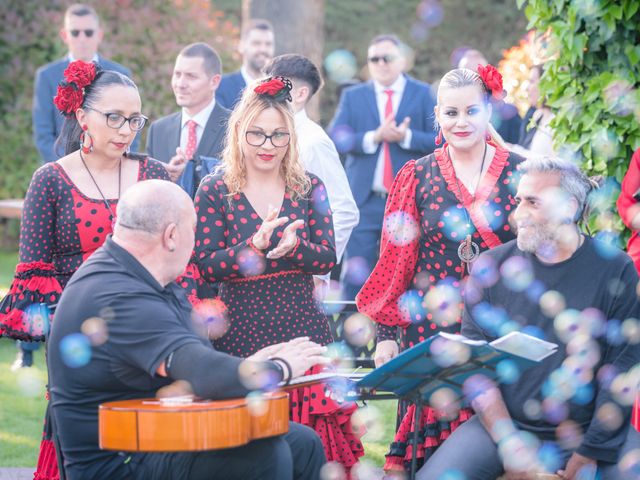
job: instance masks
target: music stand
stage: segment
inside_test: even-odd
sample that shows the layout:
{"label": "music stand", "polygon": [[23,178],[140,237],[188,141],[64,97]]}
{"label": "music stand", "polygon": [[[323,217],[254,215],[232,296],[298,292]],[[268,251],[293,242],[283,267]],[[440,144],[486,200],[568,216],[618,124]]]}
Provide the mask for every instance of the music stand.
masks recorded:
{"label": "music stand", "polygon": [[[499,379],[496,369],[502,361],[512,362],[509,367],[516,368],[521,372],[557,351],[557,345],[517,332],[513,332],[489,344],[483,341],[473,341],[461,336],[441,332],[405,351],[385,364],[371,372],[357,382],[358,389],[392,391],[398,398],[415,403],[414,429],[412,440],[412,456],[410,476],[411,480],[415,478],[417,459],[418,432],[422,407],[429,402],[431,395],[441,388],[449,388],[455,393],[458,399],[463,398],[463,384],[469,377],[479,374],[494,380]],[[454,359],[441,354],[447,350],[447,342],[455,342],[464,345],[462,355]],[[514,345],[519,345],[523,341],[538,347],[534,359],[525,352],[514,353]],[[511,348],[511,351],[499,350],[499,345],[505,348]],[[510,344],[505,340],[512,339]]]}

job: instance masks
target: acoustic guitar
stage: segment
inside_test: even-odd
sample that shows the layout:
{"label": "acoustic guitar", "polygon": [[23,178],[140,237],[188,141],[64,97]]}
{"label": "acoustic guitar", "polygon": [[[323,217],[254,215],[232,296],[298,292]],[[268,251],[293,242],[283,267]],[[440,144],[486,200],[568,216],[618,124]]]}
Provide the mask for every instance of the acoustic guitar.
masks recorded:
{"label": "acoustic guitar", "polygon": [[213,450],[237,447],[255,440],[284,434],[288,431],[289,409],[288,393],[279,391],[262,395],[258,400],[254,397],[230,400],[214,401],[200,401],[187,397],[167,399],[140,399],[110,402],[100,405],[99,410],[99,444],[101,449],[132,452],[171,452]]}

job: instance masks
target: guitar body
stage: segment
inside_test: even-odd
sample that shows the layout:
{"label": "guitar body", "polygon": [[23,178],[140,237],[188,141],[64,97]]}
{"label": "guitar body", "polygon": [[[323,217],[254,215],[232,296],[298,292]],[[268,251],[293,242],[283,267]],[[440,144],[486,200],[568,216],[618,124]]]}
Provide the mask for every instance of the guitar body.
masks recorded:
{"label": "guitar body", "polygon": [[101,449],[134,452],[171,452],[213,450],[231,448],[245,445],[253,440],[281,435],[288,431],[289,403],[287,392],[275,392],[265,395],[255,404],[244,399],[213,401],[195,401],[184,404],[173,404],[154,399],[140,399],[111,402],[99,405],[99,444]]}

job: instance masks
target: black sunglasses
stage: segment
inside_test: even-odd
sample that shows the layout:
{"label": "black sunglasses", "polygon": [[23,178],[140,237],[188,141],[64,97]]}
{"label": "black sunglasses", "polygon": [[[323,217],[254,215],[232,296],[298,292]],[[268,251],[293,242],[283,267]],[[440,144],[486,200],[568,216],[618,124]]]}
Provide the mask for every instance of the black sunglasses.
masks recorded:
{"label": "black sunglasses", "polygon": [[378,63],[381,61],[385,63],[386,64],[388,64],[396,60],[397,56],[391,55],[384,55],[382,56],[376,56],[370,57],[369,56],[368,61],[372,63]]}
{"label": "black sunglasses", "polygon": [[78,37],[80,34],[80,32],[84,32],[85,36],[88,38],[92,37],[95,31],[94,29],[73,29],[69,31],[73,37]]}

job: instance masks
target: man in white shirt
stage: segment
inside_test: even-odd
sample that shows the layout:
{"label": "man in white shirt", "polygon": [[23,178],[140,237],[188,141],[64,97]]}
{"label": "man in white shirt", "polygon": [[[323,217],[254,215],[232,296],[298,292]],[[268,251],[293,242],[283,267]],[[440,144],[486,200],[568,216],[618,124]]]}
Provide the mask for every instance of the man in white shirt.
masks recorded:
{"label": "man in white shirt", "polygon": [[147,151],[150,156],[167,164],[167,169],[171,177],[193,198],[201,179],[219,163],[230,112],[216,102],[215,94],[221,79],[221,60],[216,51],[210,46],[204,43],[195,43],[184,48],[177,57],[172,76],[171,84],[178,106],[182,107],[181,111],[164,117],[152,123],[147,138]]}
{"label": "man in white shirt", "polygon": [[238,50],[243,59],[241,69],[223,76],[216,97],[219,103],[224,107],[232,110],[239,100],[245,87],[254,80],[261,77],[263,68],[273,57],[275,48],[273,27],[269,21],[262,19],[253,19],[243,26]]}
{"label": "man in white shirt", "polygon": [[306,110],[306,106],[316,92],[324,85],[319,71],[314,63],[304,56],[295,54],[286,54],[274,58],[264,69],[265,75],[288,77],[294,86],[291,92],[293,109],[295,113],[295,126],[299,145],[300,157],[307,171],[316,175],[323,181],[327,189],[334,225],[337,260],[341,259],[352,231],[359,221],[359,212],[352,194],[345,172],[334,144],[322,127],[308,117]]}
{"label": "man in white shirt", "polygon": [[377,262],[386,199],[396,174],[408,160],[417,159],[433,151],[435,135],[433,124],[435,99],[429,86],[404,74],[405,63],[399,39],[393,35],[380,35],[371,40],[368,50],[368,65],[372,80],[345,89],[342,93],[339,105],[329,130],[340,151],[347,154],[345,169],[360,215],[359,225],[354,230],[347,246],[342,273],[345,298],[353,299]]}

